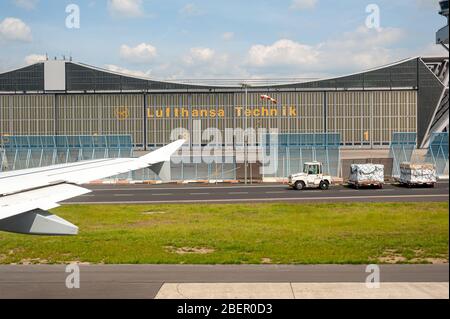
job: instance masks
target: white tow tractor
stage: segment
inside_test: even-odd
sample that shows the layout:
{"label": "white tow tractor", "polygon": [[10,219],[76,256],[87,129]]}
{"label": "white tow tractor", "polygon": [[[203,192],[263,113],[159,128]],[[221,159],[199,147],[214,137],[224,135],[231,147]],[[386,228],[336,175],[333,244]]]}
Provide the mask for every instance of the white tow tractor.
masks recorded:
{"label": "white tow tractor", "polygon": [[309,162],[304,164],[304,169],[302,173],[294,174],[289,177],[289,186],[297,190],[301,190],[307,188],[319,188],[323,190],[327,190],[331,184],[332,180],[331,176],[323,175],[323,167],[322,163],[318,162]]}

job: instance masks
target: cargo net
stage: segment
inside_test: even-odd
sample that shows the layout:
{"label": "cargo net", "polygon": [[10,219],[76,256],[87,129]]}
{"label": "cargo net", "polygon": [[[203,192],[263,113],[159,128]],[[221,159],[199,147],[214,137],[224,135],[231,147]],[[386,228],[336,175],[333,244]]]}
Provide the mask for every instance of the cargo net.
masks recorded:
{"label": "cargo net", "polygon": [[368,183],[372,184],[377,183],[384,183],[384,165],[370,164],[352,164],[351,169],[350,182],[358,184],[363,184]]}
{"label": "cargo net", "polygon": [[441,178],[448,178],[449,174],[449,136],[448,131],[444,133],[433,133],[430,140],[430,144],[426,156],[426,162],[434,164],[436,170],[436,174]]}
{"label": "cargo net", "polygon": [[416,149],[417,139],[417,134],[415,133],[394,132],[392,135],[389,157],[393,159],[393,165],[392,176],[397,178],[400,177],[400,165],[403,163],[409,163],[417,161],[417,159],[413,158],[414,150]]}
{"label": "cargo net", "polygon": [[399,182],[403,184],[413,185],[418,184],[433,184],[437,182],[436,174],[435,165],[431,164],[414,164],[404,163],[400,165],[401,176],[400,174]]}
{"label": "cargo net", "polygon": [[7,171],[61,164],[94,159],[126,157],[131,157],[133,152],[132,141],[132,136],[126,135],[102,136],[104,135],[86,136],[0,136],[0,171]]}
{"label": "cargo net", "polygon": [[[317,161],[323,164],[324,173],[335,177],[339,176],[340,168],[340,154],[341,138],[339,133],[298,134],[296,133],[290,133],[288,134],[278,134],[277,142],[278,152],[278,165],[275,173],[267,174],[263,167],[263,176],[266,178],[286,178],[290,175],[303,171],[304,163]],[[266,136],[266,147],[270,147],[269,142],[273,140]]]}

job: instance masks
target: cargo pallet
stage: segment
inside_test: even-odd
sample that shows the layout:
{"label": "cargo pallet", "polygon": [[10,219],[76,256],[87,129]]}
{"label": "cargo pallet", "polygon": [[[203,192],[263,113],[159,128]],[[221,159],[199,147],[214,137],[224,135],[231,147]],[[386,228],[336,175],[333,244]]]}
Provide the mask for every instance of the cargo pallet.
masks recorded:
{"label": "cargo pallet", "polygon": [[382,189],[384,185],[384,182],[374,181],[360,181],[362,182],[353,181],[349,180],[348,183],[350,185],[357,189],[363,186],[370,187],[376,187]]}
{"label": "cargo pallet", "polygon": [[436,183],[434,182],[417,182],[403,181],[399,179],[396,179],[397,183],[402,186],[408,187],[409,188],[423,186],[427,186],[433,188],[434,188]]}

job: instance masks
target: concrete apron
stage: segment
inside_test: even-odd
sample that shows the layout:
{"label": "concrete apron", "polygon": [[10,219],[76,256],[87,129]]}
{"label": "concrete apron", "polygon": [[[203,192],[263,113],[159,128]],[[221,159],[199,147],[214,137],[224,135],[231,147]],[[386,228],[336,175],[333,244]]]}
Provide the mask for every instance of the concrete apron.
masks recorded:
{"label": "concrete apron", "polygon": [[379,288],[370,288],[364,283],[164,283],[158,293],[155,299],[449,299],[449,282],[444,283],[381,283]]}

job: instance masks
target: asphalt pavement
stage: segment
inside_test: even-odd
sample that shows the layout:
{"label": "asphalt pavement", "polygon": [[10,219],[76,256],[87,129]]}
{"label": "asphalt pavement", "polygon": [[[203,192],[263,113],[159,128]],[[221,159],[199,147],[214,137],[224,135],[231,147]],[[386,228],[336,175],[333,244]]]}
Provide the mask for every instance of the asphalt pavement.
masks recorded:
{"label": "asphalt pavement", "polygon": [[[157,297],[162,298],[179,298],[181,287],[187,296],[200,297],[266,297],[271,298],[273,294],[288,293],[287,298],[294,287],[298,290],[297,297],[322,296],[328,290],[327,297],[345,297],[344,292],[351,296],[356,293],[359,297],[368,292],[364,284],[368,275],[365,265],[80,265],[80,288],[67,289],[66,282],[69,275],[64,265],[0,265],[0,299],[18,298],[22,299],[33,298],[47,299],[62,298],[85,298],[89,299],[106,298],[127,298],[150,299]],[[449,264],[441,265],[380,265],[381,288],[386,284],[386,290],[380,290],[377,296],[419,296],[440,298],[448,296]],[[265,291],[257,287],[264,287]]]}
{"label": "asphalt pavement", "polygon": [[176,184],[154,185],[85,185],[93,192],[67,201],[64,203],[89,204],[112,204],[116,203],[135,204],[182,203],[211,203],[268,202],[400,202],[449,202],[449,182],[440,182],[434,188],[424,187],[411,188],[394,185],[385,185],[383,189],[376,189],[368,188],[356,189],[345,186],[333,186],[328,190],[324,191],[316,189],[310,189],[299,191],[291,189],[286,185],[275,184],[237,185],[210,184],[202,185],[189,184],[181,185]]}

